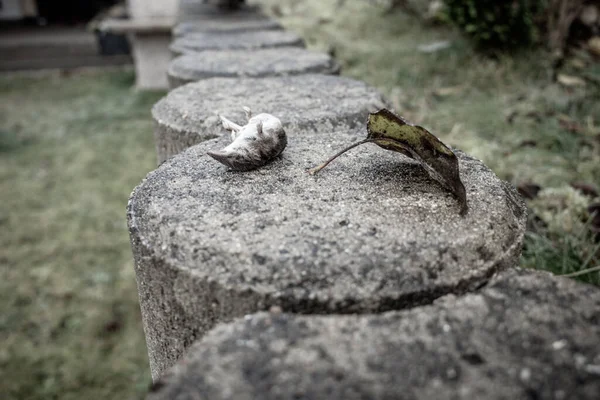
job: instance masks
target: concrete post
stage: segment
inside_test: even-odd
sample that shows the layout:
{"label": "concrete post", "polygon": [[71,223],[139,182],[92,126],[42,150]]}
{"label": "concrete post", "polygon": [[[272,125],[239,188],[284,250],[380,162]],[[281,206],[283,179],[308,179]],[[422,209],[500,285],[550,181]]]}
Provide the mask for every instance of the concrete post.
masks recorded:
{"label": "concrete post", "polygon": [[[364,129],[346,130],[342,102],[328,107],[336,112],[329,133],[295,133],[289,128],[288,146],[280,158],[258,170],[244,173],[231,172],[205,153],[223,147],[231,140],[226,137],[210,140],[190,148],[165,162],[134,190],[128,206],[128,219],[145,330],[154,380],[179,359],[188,347],[218,323],[277,306],[288,312],[302,314],[378,313],[426,304],[445,294],[461,294],[485,284],[494,272],[518,264],[526,220],[525,206],[513,187],[499,179],[479,161],[459,152],[461,177],[466,187],[470,210],[465,217],[460,216],[457,200],[434,181],[420,165],[401,155],[368,144],[346,154],[315,178],[305,172],[348,144],[365,137]],[[293,115],[295,109],[281,115]]]}

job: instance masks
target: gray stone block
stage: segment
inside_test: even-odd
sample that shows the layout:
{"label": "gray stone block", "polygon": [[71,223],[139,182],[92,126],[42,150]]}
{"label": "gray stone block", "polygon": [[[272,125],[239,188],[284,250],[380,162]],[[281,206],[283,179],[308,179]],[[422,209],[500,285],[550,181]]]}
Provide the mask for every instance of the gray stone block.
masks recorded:
{"label": "gray stone block", "polygon": [[268,30],[281,30],[282,26],[277,22],[267,18],[258,14],[242,15],[235,14],[233,15],[226,14],[217,16],[213,18],[203,18],[199,20],[194,20],[181,22],[173,28],[173,36],[178,37],[196,33],[229,33]]}
{"label": "gray stone block", "polygon": [[326,135],[338,130],[348,130],[365,124],[369,113],[386,106],[386,102],[378,91],[362,82],[342,77],[313,74],[297,76],[255,79],[250,78],[238,79],[215,78],[189,84],[172,91],[152,108],[152,114],[155,121],[155,135],[158,158],[159,162],[193,145],[208,139],[221,136],[225,133],[218,115],[222,115],[234,121],[245,121],[242,106],[248,106],[256,113],[264,112],[272,114],[285,122],[288,134],[320,132]]}
{"label": "gray stone block", "polygon": [[288,76],[312,73],[333,74],[339,73],[339,64],[329,55],[298,48],[289,47],[289,48],[251,50],[245,51],[207,51],[200,53],[191,53],[176,58],[169,64],[168,77],[171,88],[179,87],[187,83],[215,77],[242,77],[261,78],[271,76]]}
{"label": "gray stone block", "polygon": [[[288,146],[280,158],[260,169],[236,174],[206,155],[207,151],[224,147],[230,140],[224,137],[201,143],[166,161],[134,190],[128,205],[128,221],[152,374],[155,379],[181,356],[186,348],[218,323],[278,305],[288,312],[309,314],[373,313],[425,304],[446,293],[462,293],[482,285],[495,271],[517,264],[525,228],[526,208],[513,187],[499,179],[479,161],[459,152],[461,177],[466,187],[470,210],[466,217],[460,217],[458,201],[432,179],[420,165],[401,155],[384,150],[374,145],[364,145],[344,155],[317,176],[311,176],[304,170],[318,164],[340,149],[366,135],[365,131],[334,129],[316,134],[295,134],[289,129]],[[285,128],[290,119],[281,116]]]}
{"label": "gray stone block", "polygon": [[233,323],[219,326],[191,348],[187,356],[154,385],[148,400],[218,399],[323,399],[334,400],[375,399],[448,400],[466,399],[561,399],[596,400],[600,392],[600,289],[543,273],[514,270],[500,275],[478,292],[461,297],[447,296],[430,305],[406,311],[364,316],[297,316],[273,313],[250,315]]}
{"label": "gray stone block", "polygon": [[263,30],[261,31],[235,32],[225,33],[192,33],[175,39],[172,43],[169,48],[171,52],[174,56],[190,53],[196,53],[208,50],[250,50],[268,48],[295,47],[305,47],[304,40],[294,33],[280,30]]}

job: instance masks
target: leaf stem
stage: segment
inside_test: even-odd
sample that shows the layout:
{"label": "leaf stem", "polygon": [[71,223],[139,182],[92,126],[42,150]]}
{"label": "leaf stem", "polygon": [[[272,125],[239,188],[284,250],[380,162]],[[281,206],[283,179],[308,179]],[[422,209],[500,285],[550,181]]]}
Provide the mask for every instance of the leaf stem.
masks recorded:
{"label": "leaf stem", "polygon": [[348,151],[358,146],[366,143],[373,142],[373,140],[368,138],[361,141],[359,141],[342,150],[317,167],[312,168],[306,171],[311,175],[314,175],[320,171],[324,168],[330,163],[338,157]]}
{"label": "leaf stem", "polygon": [[598,271],[600,272],[600,265],[597,266],[579,271],[567,274],[564,274],[560,276],[567,277],[574,277]]}

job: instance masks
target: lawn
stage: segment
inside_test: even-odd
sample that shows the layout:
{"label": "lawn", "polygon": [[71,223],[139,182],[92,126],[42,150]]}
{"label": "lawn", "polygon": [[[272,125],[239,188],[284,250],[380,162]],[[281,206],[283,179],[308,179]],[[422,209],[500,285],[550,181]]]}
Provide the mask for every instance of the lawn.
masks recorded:
{"label": "lawn", "polygon": [[[125,218],[125,206],[130,192],[155,165],[150,107],[164,94],[133,91],[133,73],[128,70],[95,71],[0,76],[0,323],[0,391],[3,399],[141,399],[150,381]],[[334,52],[346,75],[369,82],[389,96],[399,114],[430,129],[445,142],[480,158],[502,178],[535,192],[537,184],[541,190],[529,201],[531,221],[521,265],[570,274],[598,266],[598,242],[594,237],[588,207],[600,200],[588,191],[572,188],[572,184],[598,185],[600,181],[600,98],[598,87],[588,82],[585,86],[565,86],[552,82],[549,55],[541,51],[491,58],[479,55],[452,28],[427,26],[399,13],[387,13],[365,1],[325,1],[262,0],[268,11],[278,16],[284,25],[305,37],[311,48]],[[597,65],[586,60],[566,63],[565,74],[597,73]],[[449,39],[450,48],[431,53],[421,52],[417,46]],[[600,272],[589,272],[576,277],[600,285]]]}
{"label": "lawn", "polygon": [[120,70],[67,75],[54,73],[31,77],[5,76],[0,77],[0,246],[0,389],[2,399],[121,399],[140,398],[150,381],[148,362],[141,324],[134,271],[125,218],[125,208],[130,192],[155,165],[150,108],[162,94],[135,92],[132,88],[134,73]]}

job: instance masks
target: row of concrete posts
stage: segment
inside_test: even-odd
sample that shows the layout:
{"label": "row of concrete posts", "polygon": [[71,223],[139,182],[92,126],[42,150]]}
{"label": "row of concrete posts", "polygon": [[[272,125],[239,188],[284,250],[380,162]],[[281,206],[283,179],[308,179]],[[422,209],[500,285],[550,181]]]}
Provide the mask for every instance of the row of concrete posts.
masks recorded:
{"label": "row of concrete posts", "polygon": [[[513,186],[501,180],[480,161],[456,149],[469,206],[468,214],[461,217],[456,200],[415,161],[369,144],[346,154],[316,177],[305,172],[344,147],[366,136],[365,124],[369,113],[391,105],[379,91],[363,82],[339,76],[339,64],[328,55],[305,50],[303,40],[247,4],[231,11],[200,1],[184,0],[179,4],[178,21],[169,44],[172,57],[163,71],[172,90],[152,108],[158,165],[134,190],[126,210],[153,381],[148,399],[595,399],[600,395],[600,289],[541,272],[518,269],[526,222],[526,207]],[[258,170],[235,173],[205,153],[227,146],[232,140],[221,124],[220,115],[242,125],[247,121],[243,107],[280,118],[287,134],[288,146],[280,157]]]}

